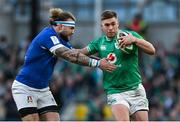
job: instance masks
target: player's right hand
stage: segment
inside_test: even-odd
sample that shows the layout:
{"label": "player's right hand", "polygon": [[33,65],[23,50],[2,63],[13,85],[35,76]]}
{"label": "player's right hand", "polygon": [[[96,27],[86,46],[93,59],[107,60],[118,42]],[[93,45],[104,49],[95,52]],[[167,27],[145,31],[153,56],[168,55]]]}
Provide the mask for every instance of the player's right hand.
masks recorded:
{"label": "player's right hand", "polygon": [[101,59],[99,67],[101,69],[104,71],[110,72],[114,71],[117,67],[116,65],[112,64],[107,60],[109,59],[104,58],[102,59]]}

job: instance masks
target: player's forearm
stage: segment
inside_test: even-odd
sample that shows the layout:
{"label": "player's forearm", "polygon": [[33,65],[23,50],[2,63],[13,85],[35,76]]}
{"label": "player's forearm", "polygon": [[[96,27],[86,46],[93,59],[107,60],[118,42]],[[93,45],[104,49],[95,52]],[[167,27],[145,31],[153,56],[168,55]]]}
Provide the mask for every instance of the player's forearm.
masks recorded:
{"label": "player's forearm", "polygon": [[95,59],[100,60],[100,58],[96,56],[92,55],[88,52],[88,51],[86,47],[82,49],[74,49],[77,51],[90,57],[91,58]]}
{"label": "player's forearm", "polygon": [[55,51],[56,56],[60,57],[64,59],[73,63],[79,64],[81,65],[95,67],[99,65],[99,62],[97,60],[89,58],[89,57],[79,52],[75,49],[69,49],[65,47],[62,47],[58,49]]}
{"label": "player's forearm", "polygon": [[146,53],[150,55],[154,55],[155,53],[155,49],[153,45],[147,41],[143,39],[140,39],[136,38],[134,42],[134,43]]}
{"label": "player's forearm", "polygon": [[78,51],[78,52],[88,56],[89,54],[90,56],[90,54],[87,49],[86,46],[85,48],[79,49],[73,49],[77,51]]}

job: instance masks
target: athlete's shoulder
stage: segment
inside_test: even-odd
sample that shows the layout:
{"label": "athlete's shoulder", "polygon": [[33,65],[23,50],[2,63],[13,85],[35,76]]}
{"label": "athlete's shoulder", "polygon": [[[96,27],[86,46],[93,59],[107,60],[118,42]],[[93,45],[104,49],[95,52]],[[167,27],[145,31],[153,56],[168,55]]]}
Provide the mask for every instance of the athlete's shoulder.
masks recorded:
{"label": "athlete's shoulder", "polygon": [[44,40],[48,40],[52,38],[57,38],[57,34],[56,33],[52,27],[46,27],[36,36],[35,40],[40,42],[44,42]]}
{"label": "athlete's shoulder", "polygon": [[52,27],[46,27],[39,33],[41,34],[45,36],[45,37],[49,36],[56,35],[56,33]]}

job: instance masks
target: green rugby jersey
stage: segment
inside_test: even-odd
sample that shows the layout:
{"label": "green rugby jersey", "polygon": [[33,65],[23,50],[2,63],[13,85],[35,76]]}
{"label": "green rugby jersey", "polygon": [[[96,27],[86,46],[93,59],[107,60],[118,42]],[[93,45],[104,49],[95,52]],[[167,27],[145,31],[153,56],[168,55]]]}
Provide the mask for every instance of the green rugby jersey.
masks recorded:
{"label": "green rugby jersey", "polygon": [[[98,53],[99,57],[102,58],[107,58],[111,60],[110,62],[113,63],[117,66],[117,69],[111,73],[104,71],[103,72],[103,86],[107,94],[121,93],[122,92],[135,89],[137,88],[139,83],[141,83],[141,78],[140,73],[138,67],[138,49],[136,45],[133,45],[133,49],[130,54],[128,54],[119,49],[116,45],[116,37],[115,37],[111,40],[110,40],[104,35],[99,38],[94,40],[90,43],[88,44],[87,48],[90,54]],[[134,36],[140,39],[142,39],[142,37],[140,35],[133,31],[129,31],[123,30],[124,31],[130,33]]]}

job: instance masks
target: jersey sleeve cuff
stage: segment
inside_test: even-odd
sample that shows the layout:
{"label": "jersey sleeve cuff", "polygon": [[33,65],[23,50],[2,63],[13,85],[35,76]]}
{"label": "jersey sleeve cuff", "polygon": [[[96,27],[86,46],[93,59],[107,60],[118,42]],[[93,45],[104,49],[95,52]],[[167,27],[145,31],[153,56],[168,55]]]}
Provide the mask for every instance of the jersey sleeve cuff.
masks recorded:
{"label": "jersey sleeve cuff", "polygon": [[49,49],[51,53],[52,52],[54,54],[55,54],[55,50],[59,48],[63,47],[65,46],[61,44],[57,44],[59,45],[56,45],[52,47]]}

